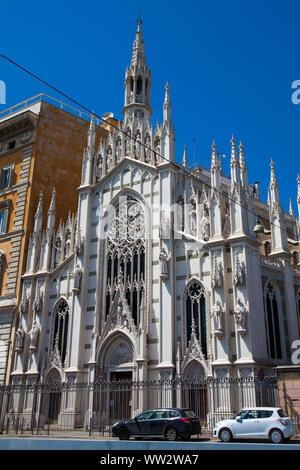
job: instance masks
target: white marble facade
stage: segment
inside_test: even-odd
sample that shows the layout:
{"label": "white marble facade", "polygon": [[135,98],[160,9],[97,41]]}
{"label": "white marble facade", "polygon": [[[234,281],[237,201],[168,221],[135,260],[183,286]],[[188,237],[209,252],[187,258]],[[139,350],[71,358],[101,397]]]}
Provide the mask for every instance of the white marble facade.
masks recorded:
{"label": "white marble facade", "polygon": [[[273,162],[271,166],[271,178],[268,204],[261,202],[248,180],[243,146],[231,138],[231,174],[228,178],[223,175],[216,145],[212,145],[211,169],[189,170],[185,150],[182,164],[175,164],[175,133],[172,121],[169,85],[165,86],[162,123],[153,128],[151,122],[151,74],[146,62],[141,24],[139,20],[130,67],[126,69],[124,116],[123,122],[114,121],[107,138],[95,148],[95,123],[92,117],[83,159],[81,186],[78,190],[78,212],[55,230],[55,190],[47,216],[47,228],[42,234],[43,204],[41,195],[35,218],[35,224],[28,252],[27,270],[23,277],[23,293],[19,314],[12,382],[17,383],[33,380],[89,381],[127,377],[133,380],[162,379],[180,375],[184,377],[232,377],[255,376],[260,369],[271,375],[274,365],[290,363],[291,345],[299,336],[300,270],[292,261],[291,246],[299,247],[299,219],[281,210],[278,187]],[[254,232],[255,214],[269,221],[272,250],[266,257],[260,254],[261,243]],[[298,202],[300,206],[300,180],[298,180]]]}

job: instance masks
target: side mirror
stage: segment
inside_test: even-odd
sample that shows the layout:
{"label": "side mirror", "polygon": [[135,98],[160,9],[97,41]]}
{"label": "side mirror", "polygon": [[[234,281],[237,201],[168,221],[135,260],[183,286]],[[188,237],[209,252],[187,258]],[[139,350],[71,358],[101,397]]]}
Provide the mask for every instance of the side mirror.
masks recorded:
{"label": "side mirror", "polygon": [[238,416],[234,419],[238,422],[241,422],[242,420],[240,416]]}

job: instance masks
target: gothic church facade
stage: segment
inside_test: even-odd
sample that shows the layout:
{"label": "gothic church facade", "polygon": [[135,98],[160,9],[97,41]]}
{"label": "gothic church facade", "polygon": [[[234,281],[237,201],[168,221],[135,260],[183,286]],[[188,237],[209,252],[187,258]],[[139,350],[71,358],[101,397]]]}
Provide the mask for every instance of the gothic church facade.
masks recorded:
{"label": "gothic church facade", "polygon": [[[125,76],[124,122],[110,120],[108,137],[95,147],[95,123],[92,115],[83,161],[81,185],[78,190],[78,212],[56,226],[55,190],[47,215],[47,229],[42,233],[43,210],[41,197],[35,216],[34,231],[30,241],[16,336],[12,384],[31,383],[36,380],[72,383],[126,378],[133,381],[162,380],[176,377],[215,377],[220,378],[255,377],[260,370],[266,375],[273,374],[274,366],[291,363],[291,346],[299,337],[300,273],[299,264],[299,221],[292,212],[285,214],[281,207],[275,169],[272,162],[268,204],[260,201],[257,186],[249,184],[243,145],[231,139],[231,177],[224,177],[215,142],[212,147],[210,172],[203,168],[189,169],[185,150],[182,164],[175,163],[175,132],[173,124],[169,85],[165,87],[162,124],[151,125],[151,74],[146,61],[140,20],[133,47],[133,55]],[[258,234],[254,229],[257,222],[255,214],[259,217],[265,228]],[[300,204],[300,182],[298,178],[298,208]]]}

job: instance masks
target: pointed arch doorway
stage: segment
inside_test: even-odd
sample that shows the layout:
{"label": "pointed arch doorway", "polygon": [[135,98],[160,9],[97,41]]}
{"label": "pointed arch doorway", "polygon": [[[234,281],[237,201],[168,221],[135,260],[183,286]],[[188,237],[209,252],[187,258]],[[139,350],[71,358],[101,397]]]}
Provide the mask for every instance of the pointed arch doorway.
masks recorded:
{"label": "pointed arch doorway", "polygon": [[47,418],[46,424],[51,425],[58,425],[58,421],[61,408],[61,375],[57,369],[53,369],[48,375],[46,380],[47,394],[47,398],[45,402],[46,420]]}
{"label": "pointed arch doorway", "polygon": [[117,331],[99,353],[99,364],[102,375],[107,380],[105,394],[98,393],[96,397],[96,407],[95,411],[106,417],[109,424],[120,420],[129,419],[133,416],[134,396],[134,389],[133,385],[134,375],[134,357],[132,344],[127,336]]}
{"label": "pointed arch doorway", "polygon": [[197,360],[192,360],[186,367],[183,377],[184,377],[183,387],[182,402],[183,407],[188,408],[195,412],[201,421],[206,421],[209,410],[208,401],[208,394],[206,376],[204,367]]}

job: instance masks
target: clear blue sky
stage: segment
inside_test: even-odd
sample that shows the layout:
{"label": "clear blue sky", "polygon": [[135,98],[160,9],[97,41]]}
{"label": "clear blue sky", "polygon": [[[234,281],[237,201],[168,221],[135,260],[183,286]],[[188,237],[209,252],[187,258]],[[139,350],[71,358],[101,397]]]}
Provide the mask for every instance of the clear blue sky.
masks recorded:
{"label": "clear blue sky", "polygon": [[[0,52],[10,57],[99,114],[110,111],[121,120],[124,95],[123,88],[125,69],[130,62],[136,27],[137,12],[141,9],[147,62],[152,72],[152,105],[154,126],[157,118],[161,121],[165,82],[169,81],[173,110],[173,120],[176,131],[176,159],[180,162],[186,144],[190,165],[194,162],[193,138],[196,138],[196,161],[209,166],[212,139],[216,140],[219,151],[228,155],[223,162],[225,172],[229,171],[231,133],[244,143],[250,182],[261,182],[263,200],[267,198],[266,189],[269,183],[269,161],[273,158],[279,183],[282,206],[288,211],[289,196],[293,198],[293,205],[296,213],[296,177],[300,170],[300,105],[294,105],[291,100],[291,83],[300,78],[300,0],[259,0],[160,1],[102,2],[94,0],[76,1],[64,0],[16,2],[1,0]],[[0,105],[0,110],[42,92],[58,97],[55,93],[0,58],[0,79],[7,83],[7,105]]]}

